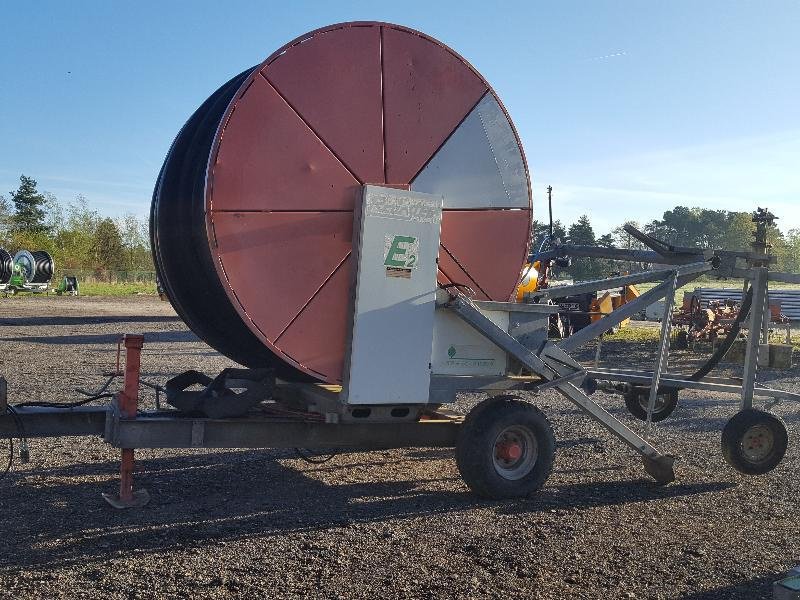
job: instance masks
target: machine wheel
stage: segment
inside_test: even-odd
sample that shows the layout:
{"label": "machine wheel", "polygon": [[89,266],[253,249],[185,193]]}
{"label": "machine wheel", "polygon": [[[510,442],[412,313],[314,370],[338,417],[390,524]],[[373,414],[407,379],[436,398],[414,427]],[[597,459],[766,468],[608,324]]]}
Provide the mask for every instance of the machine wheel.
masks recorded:
{"label": "machine wheel", "polygon": [[780,418],[770,413],[754,409],[746,409],[733,416],[726,424],[722,433],[722,449],[725,460],[735,469],[741,473],[751,475],[764,474],[774,469],[784,457],[788,443],[788,434],[784,423]]}
{"label": "machine wheel", "polygon": [[[631,414],[640,420],[647,421],[647,411],[649,400],[649,388],[643,388],[635,387],[624,395],[626,406]],[[669,417],[674,411],[678,403],[678,390],[673,388],[663,391],[657,395],[656,402],[652,416],[652,422],[659,422]]]}
{"label": "machine wheel", "polygon": [[672,344],[673,349],[680,350],[685,350],[689,348],[689,336],[687,330],[678,331]]}
{"label": "machine wheel", "polygon": [[463,480],[474,493],[485,498],[500,499],[524,497],[540,489],[552,471],[555,454],[555,436],[547,417],[534,405],[506,396],[488,399],[475,407],[467,416],[461,429],[456,449],[456,462]]}

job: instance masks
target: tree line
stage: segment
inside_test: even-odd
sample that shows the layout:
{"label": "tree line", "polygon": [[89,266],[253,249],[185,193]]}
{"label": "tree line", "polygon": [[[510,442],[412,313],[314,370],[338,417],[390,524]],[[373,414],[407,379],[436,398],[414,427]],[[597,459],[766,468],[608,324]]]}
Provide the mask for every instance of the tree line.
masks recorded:
{"label": "tree line", "polygon": [[103,216],[89,207],[86,199],[79,194],[72,202],[64,204],[51,194],[39,191],[33,178],[22,174],[19,187],[5,196],[0,194],[0,246],[12,253],[21,249],[47,251],[53,256],[59,275],[77,271],[89,271],[100,279],[117,272],[153,271],[147,221],[130,213],[118,219]]}
{"label": "tree line", "polygon": [[[597,236],[588,215],[583,215],[574,223],[566,227],[560,220],[553,223],[553,237],[567,244],[600,246],[644,250],[648,249],[638,240],[625,231],[624,226],[629,224],[661,240],[677,246],[744,251],[749,251],[755,229],[751,213],[678,206],[665,212],[662,217],[642,225],[635,221],[628,221],[614,228],[611,232]],[[614,270],[633,272],[644,269],[647,265],[632,263],[622,263],[593,258],[574,259],[571,267],[558,271],[559,276],[582,280],[597,278],[607,275]],[[793,229],[784,234],[775,226],[769,230],[769,241],[778,260],[777,269],[796,273],[800,272],[800,229]],[[534,220],[532,231],[532,248],[537,251],[549,229],[549,224]]]}
{"label": "tree line", "polygon": [[[22,175],[17,190],[9,192],[8,198],[0,194],[0,246],[12,252],[20,249],[46,250],[53,256],[60,275],[72,271],[89,271],[101,278],[111,272],[153,271],[147,220],[130,213],[118,219],[105,217],[89,207],[86,199],[80,195],[65,205],[50,193],[38,191],[34,178]],[[749,250],[754,228],[750,213],[678,206],[664,213],[662,217],[642,225],[634,221],[629,221],[602,235],[597,235],[587,214],[568,226],[557,220],[553,223],[554,237],[563,243],[635,249],[647,249],[623,229],[626,224],[630,224],[664,241],[681,246],[734,250]],[[582,258],[574,260],[571,267],[559,270],[558,275],[583,280],[601,277],[620,269],[631,272],[643,269],[648,265],[629,263],[613,263],[604,259]],[[778,269],[800,273],[800,230],[794,229],[785,234],[773,227],[769,235],[772,251],[778,258]],[[550,226],[546,222],[534,221],[532,231],[532,248],[537,251]]]}

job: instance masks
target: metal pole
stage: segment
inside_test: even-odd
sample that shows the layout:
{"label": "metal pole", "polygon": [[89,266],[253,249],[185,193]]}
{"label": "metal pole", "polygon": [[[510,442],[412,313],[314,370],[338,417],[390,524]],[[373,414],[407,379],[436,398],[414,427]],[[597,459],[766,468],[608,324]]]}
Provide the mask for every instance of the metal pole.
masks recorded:
{"label": "metal pole", "polygon": [[752,283],[753,291],[753,297],[749,322],[748,334],[743,376],[741,410],[752,408],[756,374],[758,366],[758,357],[760,348],[762,323],[764,318],[764,305],[766,297],[766,284],[768,272],[767,267],[754,267]]}
{"label": "metal pole", "polygon": [[646,435],[649,435],[652,429],[652,415],[654,411],[657,398],[662,373],[665,371],[668,359],[670,342],[671,326],[671,317],[676,290],[678,277],[676,272],[673,276],[668,289],[665,299],[665,308],[662,322],[661,335],[654,373],[652,379],[648,403],[647,416]]}
{"label": "metal pole", "polygon": [[597,345],[594,362],[595,369],[599,368],[601,354],[604,335],[600,335],[597,341]]}
{"label": "metal pole", "polygon": [[[126,334],[123,339],[123,344],[125,348],[125,365],[123,390],[117,395],[116,402],[119,413],[118,418],[128,421],[135,421],[138,413],[138,407],[140,380],[141,350],[143,346],[144,336],[139,334]],[[119,495],[103,494],[104,499],[115,508],[121,509],[144,506],[149,500],[149,495],[145,489],[134,491],[133,484],[133,474],[135,466],[134,448],[123,448],[121,452],[120,479]]]}
{"label": "metal pole", "polygon": [[767,278],[764,283],[765,289],[764,316],[762,324],[761,339],[762,344],[769,344],[769,335],[771,320],[771,313],[769,299],[769,283]]}
{"label": "metal pole", "polygon": [[[128,419],[136,418],[138,406],[141,350],[143,346],[143,336],[127,334],[123,337],[126,355],[123,391],[119,395],[119,404],[122,417]],[[121,456],[120,481],[120,501],[128,503],[133,502],[133,473],[135,465],[134,449],[122,449]]]}

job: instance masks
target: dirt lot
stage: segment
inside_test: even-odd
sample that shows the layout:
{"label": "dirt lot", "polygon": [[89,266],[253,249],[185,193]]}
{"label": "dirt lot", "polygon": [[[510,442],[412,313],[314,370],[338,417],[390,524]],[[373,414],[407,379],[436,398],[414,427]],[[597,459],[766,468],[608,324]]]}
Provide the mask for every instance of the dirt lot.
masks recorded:
{"label": "dirt lot", "polygon": [[[677,483],[661,488],[648,481],[636,457],[554,394],[531,399],[551,417],[559,442],[555,471],[543,491],[526,501],[488,502],[473,498],[459,479],[451,451],[413,450],[340,455],[322,466],[309,465],[282,451],[140,451],[137,483],[150,491],[153,500],[147,508],[121,512],[108,508],[99,493],[115,490],[116,452],[94,438],[32,441],[32,462],[18,466],[0,485],[0,598],[161,598],[165,597],[430,598],[771,598],[771,582],[800,561],[798,406],[780,405],[773,410],[785,419],[792,438],[785,462],[769,476],[746,478],[729,469],[720,455],[720,429],[736,408],[735,397],[686,392],[674,416],[657,427],[653,442],[667,452],[679,455]],[[150,297],[124,298],[17,298],[0,301],[0,373],[8,379],[11,401],[73,399],[75,386],[93,387],[102,382],[101,372],[111,368],[117,336],[124,332],[145,332],[144,377],[160,381],[189,367],[214,374],[230,362],[193,337],[167,304]],[[786,389],[800,389],[800,368],[787,373],[763,371],[762,378]],[[644,358],[641,350],[608,343],[605,358]],[[633,423],[618,398],[597,394],[603,404],[628,423]],[[462,410],[480,399],[472,396],[459,403]]]}

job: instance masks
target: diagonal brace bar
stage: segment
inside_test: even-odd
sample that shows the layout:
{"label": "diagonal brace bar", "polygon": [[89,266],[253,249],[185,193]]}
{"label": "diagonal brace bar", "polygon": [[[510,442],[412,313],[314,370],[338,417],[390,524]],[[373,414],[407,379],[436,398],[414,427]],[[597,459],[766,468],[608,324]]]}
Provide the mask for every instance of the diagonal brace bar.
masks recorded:
{"label": "diagonal brace bar", "polygon": [[674,480],[673,458],[660,454],[658,450],[592,400],[571,381],[579,374],[585,377],[585,370],[564,351],[548,342],[543,347],[538,356],[524,346],[482,314],[470,301],[459,294],[444,305],[485,337],[516,358],[533,372],[549,381],[561,394],[623,442],[642,455],[646,471],[660,483],[667,483]]}

